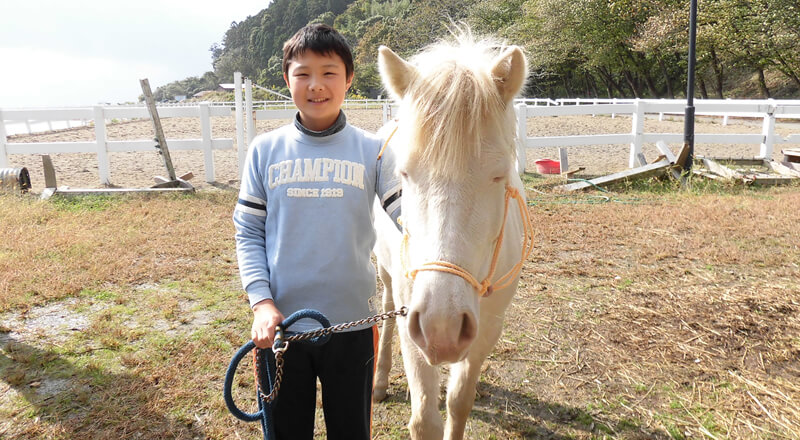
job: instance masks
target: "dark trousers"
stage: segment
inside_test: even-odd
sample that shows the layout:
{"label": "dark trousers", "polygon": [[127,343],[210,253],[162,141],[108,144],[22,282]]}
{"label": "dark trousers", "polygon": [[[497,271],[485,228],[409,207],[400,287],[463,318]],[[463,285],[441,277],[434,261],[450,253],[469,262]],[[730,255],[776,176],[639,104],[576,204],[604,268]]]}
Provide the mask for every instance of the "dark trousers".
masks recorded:
{"label": "dark trousers", "polygon": [[377,337],[377,327],[363,330],[333,334],[328,342],[318,346],[300,343],[291,343],[284,355],[284,366],[283,377],[279,393],[273,405],[273,419],[278,440],[313,440],[316,403],[316,386],[318,377],[322,388],[322,402],[328,440],[369,440],[371,436],[371,397]]}

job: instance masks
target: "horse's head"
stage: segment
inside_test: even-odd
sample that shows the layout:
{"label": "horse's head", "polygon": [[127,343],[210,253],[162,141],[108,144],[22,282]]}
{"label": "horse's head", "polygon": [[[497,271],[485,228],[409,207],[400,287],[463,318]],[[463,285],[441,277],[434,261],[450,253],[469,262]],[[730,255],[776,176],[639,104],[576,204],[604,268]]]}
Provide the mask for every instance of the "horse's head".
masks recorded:
{"label": "horse's head", "polygon": [[[403,186],[402,223],[406,233],[401,259],[405,269],[414,279],[409,306],[408,331],[430,364],[461,361],[478,334],[480,290],[473,281],[481,282],[489,272],[496,241],[501,230],[504,213],[504,195],[514,172],[515,119],[511,101],[522,86],[527,74],[526,63],[522,50],[517,47],[499,47],[488,42],[475,42],[467,35],[454,43],[438,43],[407,62],[386,47],[379,48],[380,72],[387,88],[400,103],[399,124],[392,141]],[[432,262],[443,264],[425,265]]]}

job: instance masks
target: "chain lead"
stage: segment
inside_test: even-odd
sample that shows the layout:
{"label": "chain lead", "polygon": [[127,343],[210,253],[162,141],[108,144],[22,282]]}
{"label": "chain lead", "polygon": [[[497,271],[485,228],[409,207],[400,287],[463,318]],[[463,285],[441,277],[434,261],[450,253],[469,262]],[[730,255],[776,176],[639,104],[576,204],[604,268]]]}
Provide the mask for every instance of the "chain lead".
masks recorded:
{"label": "chain lead", "polygon": [[[283,372],[283,355],[289,346],[289,342],[301,341],[315,338],[346,330],[350,328],[367,324],[372,324],[376,323],[399,316],[406,316],[408,311],[407,306],[402,306],[400,309],[376,315],[356,321],[346,323],[302,333],[292,335],[283,339],[283,331],[280,332],[282,344],[278,345],[277,336],[273,349],[276,366],[276,374],[274,384],[269,395],[265,395],[262,391],[263,387],[258,382],[258,364],[256,361],[256,375],[257,387],[260,398],[270,404],[277,396],[281,383]],[[254,356],[257,357],[258,347],[254,351]]]}

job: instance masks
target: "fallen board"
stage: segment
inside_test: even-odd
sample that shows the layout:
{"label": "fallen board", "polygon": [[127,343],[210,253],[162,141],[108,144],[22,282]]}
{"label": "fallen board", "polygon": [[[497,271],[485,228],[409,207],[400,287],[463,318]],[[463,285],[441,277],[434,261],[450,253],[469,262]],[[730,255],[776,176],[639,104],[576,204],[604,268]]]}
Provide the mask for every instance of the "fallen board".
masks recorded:
{"label": "fallen board", "polygon": [[672,165],[668,159],[665,159],[654,163],[639,167],[633,168],[620,172],[600,177],[586,181],[577,182],[559,186],[554,189],[565,191],[572,191],[581,190],[598,186],[605,186],[622,181],[650,177],[664,174]]}
{"label": "fallen board", "polygon": [[69,197],[85,196],[108,195],[136,194],[151,193],[193,193],[195,188],[108,188],[94,189],[78,188],[74,189],[66,188],[47,188],[42,193],[41,199],[47,199],[54,196]]}
{"label": "fallen board", "polygon": [[800,163],[800,149],[785,149],[781,151],[784,155],[784,162],[796,163]]}

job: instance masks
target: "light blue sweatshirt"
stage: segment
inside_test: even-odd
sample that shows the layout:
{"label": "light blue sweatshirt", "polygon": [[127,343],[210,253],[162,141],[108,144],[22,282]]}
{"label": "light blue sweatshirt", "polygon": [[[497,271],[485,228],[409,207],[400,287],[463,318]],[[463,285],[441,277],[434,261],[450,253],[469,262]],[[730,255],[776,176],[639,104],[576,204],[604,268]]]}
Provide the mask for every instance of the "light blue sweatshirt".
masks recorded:
{"label": "light blue sweatshirt", "polygon": [[[243,173],[239,197],[233,216],[236,229],[237,256],[241,279],[252,306],[265,299],[272,299],[285,316],[304,308],[314,308],[327,316],[333,325],[371,316],[368,301],[375,293],[377,275],[369,257],[376,238],[373,226],[373,201],[376,196],[395,222],[400,211],[400,183],[395,175],[392,155],[387,150],[379,160],[382,139],[345,123],[341,113],[339,132],[325,136],[310,132],[298,124],[288,125],[255,138],[250,146]],[[291,327],[291,331],[304,331],[319,327],[315,321],[301,320]]]}

